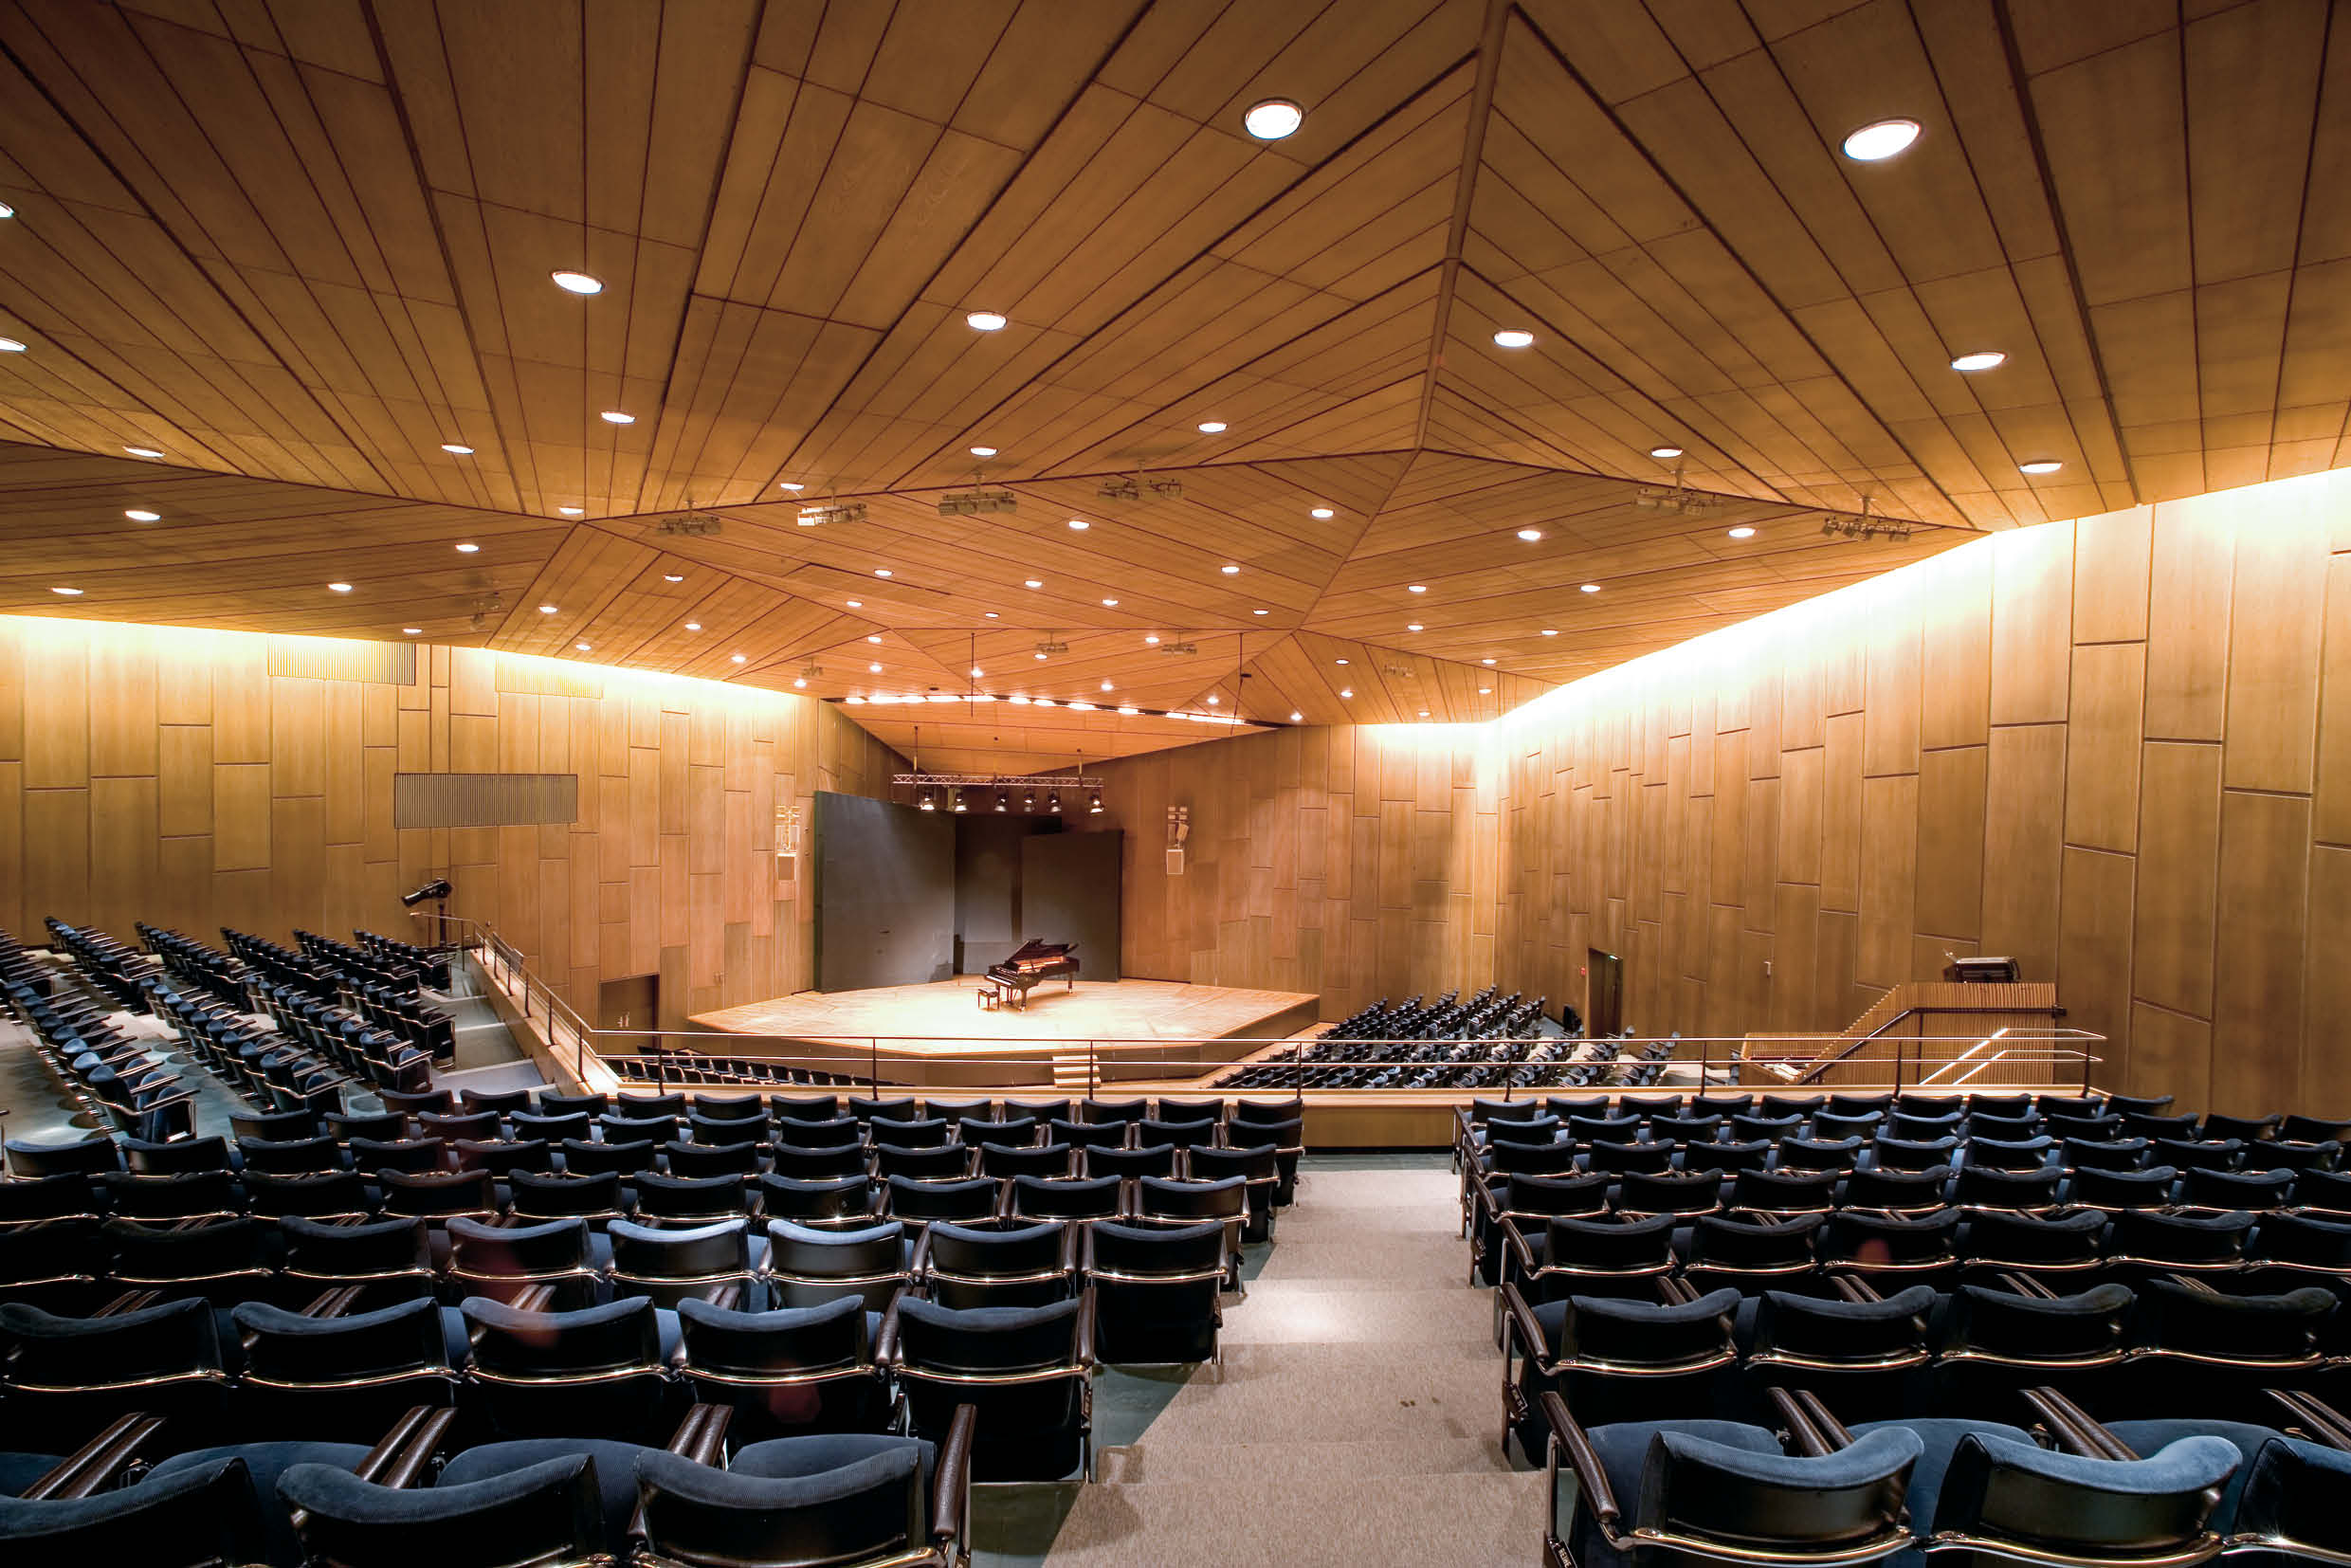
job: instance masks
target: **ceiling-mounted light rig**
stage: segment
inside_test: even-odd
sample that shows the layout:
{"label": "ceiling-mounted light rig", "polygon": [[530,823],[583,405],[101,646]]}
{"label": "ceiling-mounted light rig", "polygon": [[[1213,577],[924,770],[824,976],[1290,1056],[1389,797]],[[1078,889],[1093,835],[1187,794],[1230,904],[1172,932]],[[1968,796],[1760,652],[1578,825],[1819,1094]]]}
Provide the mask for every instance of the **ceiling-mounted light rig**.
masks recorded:
{"label": "ceiling-mounted light rig", "polygon": [[963,492],[949,492],[941,495],[937,504],[937,515],[944,517],[1007,514],[1017,513],[1017,497],[1009,490],[978,488]]}
{"label": "ceiling-mounted light rig", "polygon": [[1635,505],[1641,509],[1657,510],[1679,515],[1703,515],[1723,504],[1721,498],[1688,487],[1684,479],[1685,465],[1676,454],[1672,486],[1652,485],[1640,487],[1635,496]]}
{"label": "ceiling-mounted light rig", "polygon": [[1824,537],[1840,537],[1850,540],[1881,538],[1892,540],[1907,540],[1918,527],[1928,526],[1904,520],[1882,520],[1871,516],[1871,498],[1865,496],[1857,515],[1827,514],[1823,516],[1820,531]]}
{"label": "ceiling-mounted light rig", "polygon": [[946,798],[955,811],[966,811],[966,802],[975,793],[996,811],[1009,811],[1010,791],[1022,791],[1024,812],[1036,811],[1038,789],[1047,791],[1046,812],[1062,815],[1062,791],[1089,801],[1088,811],[1098,811],[1105,781],[1101,775],[1086,773],[1081,764],[1078,772],[1054,775],[1010,775],[914,772],[892,775],[893,799],[902,792],[920,810],[936,811],[938,799]]}
{"label": "ceiling-mounted light rig", "polygon": [[723,520],[717,515],[695,512],[689,512],[662,518],[657,524],[657,533],[672,537],[713,536],[721,534]]}
{"label": "ceiling-mounted light rig", "polygon": [[831,524],[862,524],[866,520],[867,505],[862,501],[820,502],[804,503],[798,510],[795,520],[797,526],[810,528]]}

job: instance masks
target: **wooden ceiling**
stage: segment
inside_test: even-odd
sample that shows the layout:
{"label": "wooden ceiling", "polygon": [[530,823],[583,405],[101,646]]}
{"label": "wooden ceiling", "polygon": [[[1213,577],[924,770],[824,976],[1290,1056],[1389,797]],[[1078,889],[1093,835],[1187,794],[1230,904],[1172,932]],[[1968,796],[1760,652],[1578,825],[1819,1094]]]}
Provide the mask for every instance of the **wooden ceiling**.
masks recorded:
{"label": "wooden ceiling", "polygon": [[[924,760],[986,772],[1195,739],[1214,727],[1149,709],[1319,721],[1486,718],[1540,688],[1997,529],[2351,464],[2351,214],[2318,198],[2351,174],[2351,52],[2325,0],[1351,0],[1316,7],[1211,0],[669,0],[615,7],[418,0],[10,0],[0,20],[0,610],[465,642],[858,698],[860,720],[908,750],[918,697],[984,692],[999,703],[924,703]],[[1846,131],[1894,115],[1923,126],[1909,152],[1871,165],[1837,154]],[[1902,541],[1824,537],[1820,513],[1864,508],[1931,526]],[[1268,96],[1305,106],[1296,137],[1254,141],[1241,113]],[[1016,497],[1015,513],[941,517],[939,497],[980,483]],[[862,500],[865,520],[795,527],[801,501]],[[1677,479],[1663,443],[1710,511],[1642,504]],[[1974,376],[1948,362],[1979,348],[2009,357]],[[719,519],[716,534],[664,533],[678,514]],[[555,287],[558,269],[601,280],[592,298]]]}

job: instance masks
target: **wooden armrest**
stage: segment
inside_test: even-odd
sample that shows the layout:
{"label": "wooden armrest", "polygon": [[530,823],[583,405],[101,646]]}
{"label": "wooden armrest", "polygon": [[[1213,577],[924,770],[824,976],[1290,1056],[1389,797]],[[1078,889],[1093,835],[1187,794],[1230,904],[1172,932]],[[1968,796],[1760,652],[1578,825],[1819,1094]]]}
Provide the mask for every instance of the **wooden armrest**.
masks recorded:
{"label": "wooden armrest", "polygon": [[118,1417],[82,1447],[40,1477],[19,1495],[29,1501],[63,1501],[86,1497],[113,1482],[135,1457],[137,1449],[164,1425],[164,1417],[136,1412]]}
{"label": "wooden armrest", "polygon": [[2082,1456],[2107,1459],[2131,1460],[2140,1457],[2062,1392],[2046,1386],[2019,1391],[2023,1399],[2038,1414],[2068,1451]]}
{"label": "wooden armrest", "polygon": [[918,1238],[909,1264],[909,1276],[918,1283],[923,1281],[927,1275],[932,1241],[930,1226],[925,1225]]}
{"label": "wooden armrest", "polygon": [[691,1406],[667,1445],[668,1451],[698,1463],[717,1467],[722,1454],[724,1434],[733,1413],[733,1406],[703,1403]]}
{"label": "wooden armrest", "polygon": [[933,1542],[943,1547],[957,1542],[957,1549],[945,1555],[951,1562],[964,1559],[959,1546],[968,1525],[970,1490],[969,1467],[977,1416],[975,1405],[957,1405],[947,1437],[939,1449],[936,1468],[931,1533]]}
{"label": "wooden armrest", "polygon": [[904,1287],[901,1286],[893,1295],[884,1314],[873,1346],[873,1359],[877,1365],[895,1365],[899,1353],[899,1304],[905,1295]]}
{"label": "wooden armrest", "polygon": [[2193,1274],[2175,1271],[2164,1276],[2168,1281],[2187,1290],[2208,1296],[2218,1296],[2224,1294],[2204,1280]]}
{"label": "wooden armrest", "polygon": [[342,1317],[352,1311],[361,1298],[364,1286],[351,1285],[323,1292],[304,1306],[301,1315],[310,1319],[331,1319]]}
{"label": "wooden armrest", "polygon": [[699,1298],[722,1310],[737,1310],[742,1298],[743,1288],[741,1282],[723,1282],[703,1286],[698,1291]]}
{"label": "wooden armrest", "polygon": [[538,1312],[552,1311],[556,1294],[553,1284],[535,1284],[519,1290],[509,1304],[518,1310]]}
{"label": "wooden armrest", "polygon": [[1832,1449],[1850,1447],[1853,1440],[1851,1433],[1826,1406],[1813,1390],[1797,1390],[1795,1396],[1798,1404],[1807,1413],[1815,1429],[1830,1442]]}
{"label": "wooden armrest", "polygon": [[1082,1292],[1077,1326],[1077,1353],[1079,1364],[1089,1369],[1096,1364],[1096,1327],[1097,1299],[1095,1287],[1089,1283]]}
{"label": "wooden armrest", "polygon": [[1081,1227],[1071,1222],[1062,1221],[1062,1228],[1060,1267],[1066,1275],[1075,1275],[1079,1267],[1081,1250],[1079,1233]]}
{"label": "wooden armrest", "polygon": [[1765,1392],[1795,1443],[1800,1457],[1824,1457],[1835,1449],[1813,1422],[1809,1413],[1789,1391],[1776,1386],[1767,1388]]}
{"label": "wooden armrest", "polygon": [[1514,1335],[1524,1343],[1524,1355],[1539,1365],[1547,1358],[1547,1342],[1539,1321],[1515,1285],[1506,1283],[1500,1287],[1505,1332],[1504,1358],[1504,1376],[1507,1382],[1510,1353],[1510,1337]]}
{"label": "wooden armrest", "polygon": [[2351,1422],[2317,1395],[2304,1392],[2273,1389],[2266,1391],[2269,1396],[2294,1416],[2310,1434],[2311,1440],[2340,1450],[2351,1451]]}
{"label": "wooden armrest", "polygon": [[[1557,1392],[1545,1390],[1540,1402],[1558,1452],[1564,1455],[1575,1473],[1586,1504],[1604,1531],[1612,1531],[1621,1514],[1607,1475],[1586,1435]],[[1551,1488],[1555,1499],[1557,1487]]]}
{"label": "wooden armrest", "polygon": [[455,1410],[418,1406],[409,1409],[354,1470],[360,1479],[381,1486],[402,1488],[411,1487],[424,1473],[456,1418]]}
{"label": "wooden armrest", "polygon": [[112,1299],[89,1315],[94,1319],[115,1317],[139,1310],[155,1304],[161,1300],[161,1292],[157,1290],[131,1290]]}
{"label": "wooden armrest", "polygon": [[1655,1292],[1664,1305],[1686,1304],[1699,1299],[1699,1293],[1686,1282],[1671,1275],[1659,1275],[1654,1280]]}
{"label": "wooden armrest", "polygon": [[2037,1279],[2028,1274],[2010,1272],[2004,1272],[1996,1276],[1998,1283],[2012,1293],[2031,1298],[2045,1300],[2055,1300],[2057,1294]]}

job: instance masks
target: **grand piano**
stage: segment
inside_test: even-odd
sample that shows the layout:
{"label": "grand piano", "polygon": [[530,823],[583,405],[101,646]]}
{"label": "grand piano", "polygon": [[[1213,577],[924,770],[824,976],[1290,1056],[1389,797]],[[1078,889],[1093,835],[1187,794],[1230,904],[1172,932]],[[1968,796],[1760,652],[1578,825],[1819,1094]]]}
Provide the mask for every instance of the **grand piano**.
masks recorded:
{"label": "grand piano", "polygon": [[1005,961],[990,966],[978,996],[982,1009],[993,1009],[1008,1002],[1025,1012],[1028,991],[1040,982],[1054,977],[1064,977],[1073,992],[1080,963],[1073,955],[1076,942],[1059,943],[1030,939]]}

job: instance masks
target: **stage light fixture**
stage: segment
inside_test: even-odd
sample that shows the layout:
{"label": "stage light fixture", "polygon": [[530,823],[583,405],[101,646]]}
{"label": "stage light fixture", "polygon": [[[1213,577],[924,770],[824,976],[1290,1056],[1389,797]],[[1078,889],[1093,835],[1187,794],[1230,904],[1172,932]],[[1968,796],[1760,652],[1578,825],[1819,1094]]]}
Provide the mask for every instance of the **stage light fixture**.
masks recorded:
{"label": "stage light fixture", "polygon": [[1036,806],[1036,793],[1032,788],[1025,792],[1023,805],[1024,813],[1034,812]]}
{"label": "stage light fixture", "polygon": [[1017,497],[1009,490],[975,489],[964,492],[950,492],[942,495],[937,504],[937,515],[943,517],[1009,514],[1017,513]]}
{"label": "stage light fixture", "polygon": [[685,513],[662,518],[657,524],[657,532],[662,535],[676,537],[719,535],[722,530],[722,519],[714,515],[696,513]]}
{"label": "stage light fixture", "polygon": [[831,524],[859,524],[866,521],[866,503],[860,501],[847,502],[814,502],[800,506],[795,518],[796,526],[810,528]]}
{"label": "stage light fixture", "polygon": [[1100,814],[1103,810],[1101,792],[1097,791],[1091,793],[1089,803],[1089,814]]}
{"label": "stage light fixture", "polygon": [[993,810],[998,813],[1008,812],[1008,796],[1004,791],[1000,790],[996,792]]}
{"label": "stage light fixture", "polygon": [[918,800],[919,809],[924,811],[934,811],[936,808],[934,793],[930,788],[924,787],[919,792]]}
{"label": "stage light fixture", "polygon": [[1062,811],[1062,806],[1058,789],[1048,792],[1047,803],[1047,810],[1049,814],[1059,815]]}
{"label": "stage light fixture", "polygon": [[436,878],[401,896],[401,902],[404,906],[412,908],[422,903],[445,900],[452,896],[454,891],[452,884],[445,878]]}

